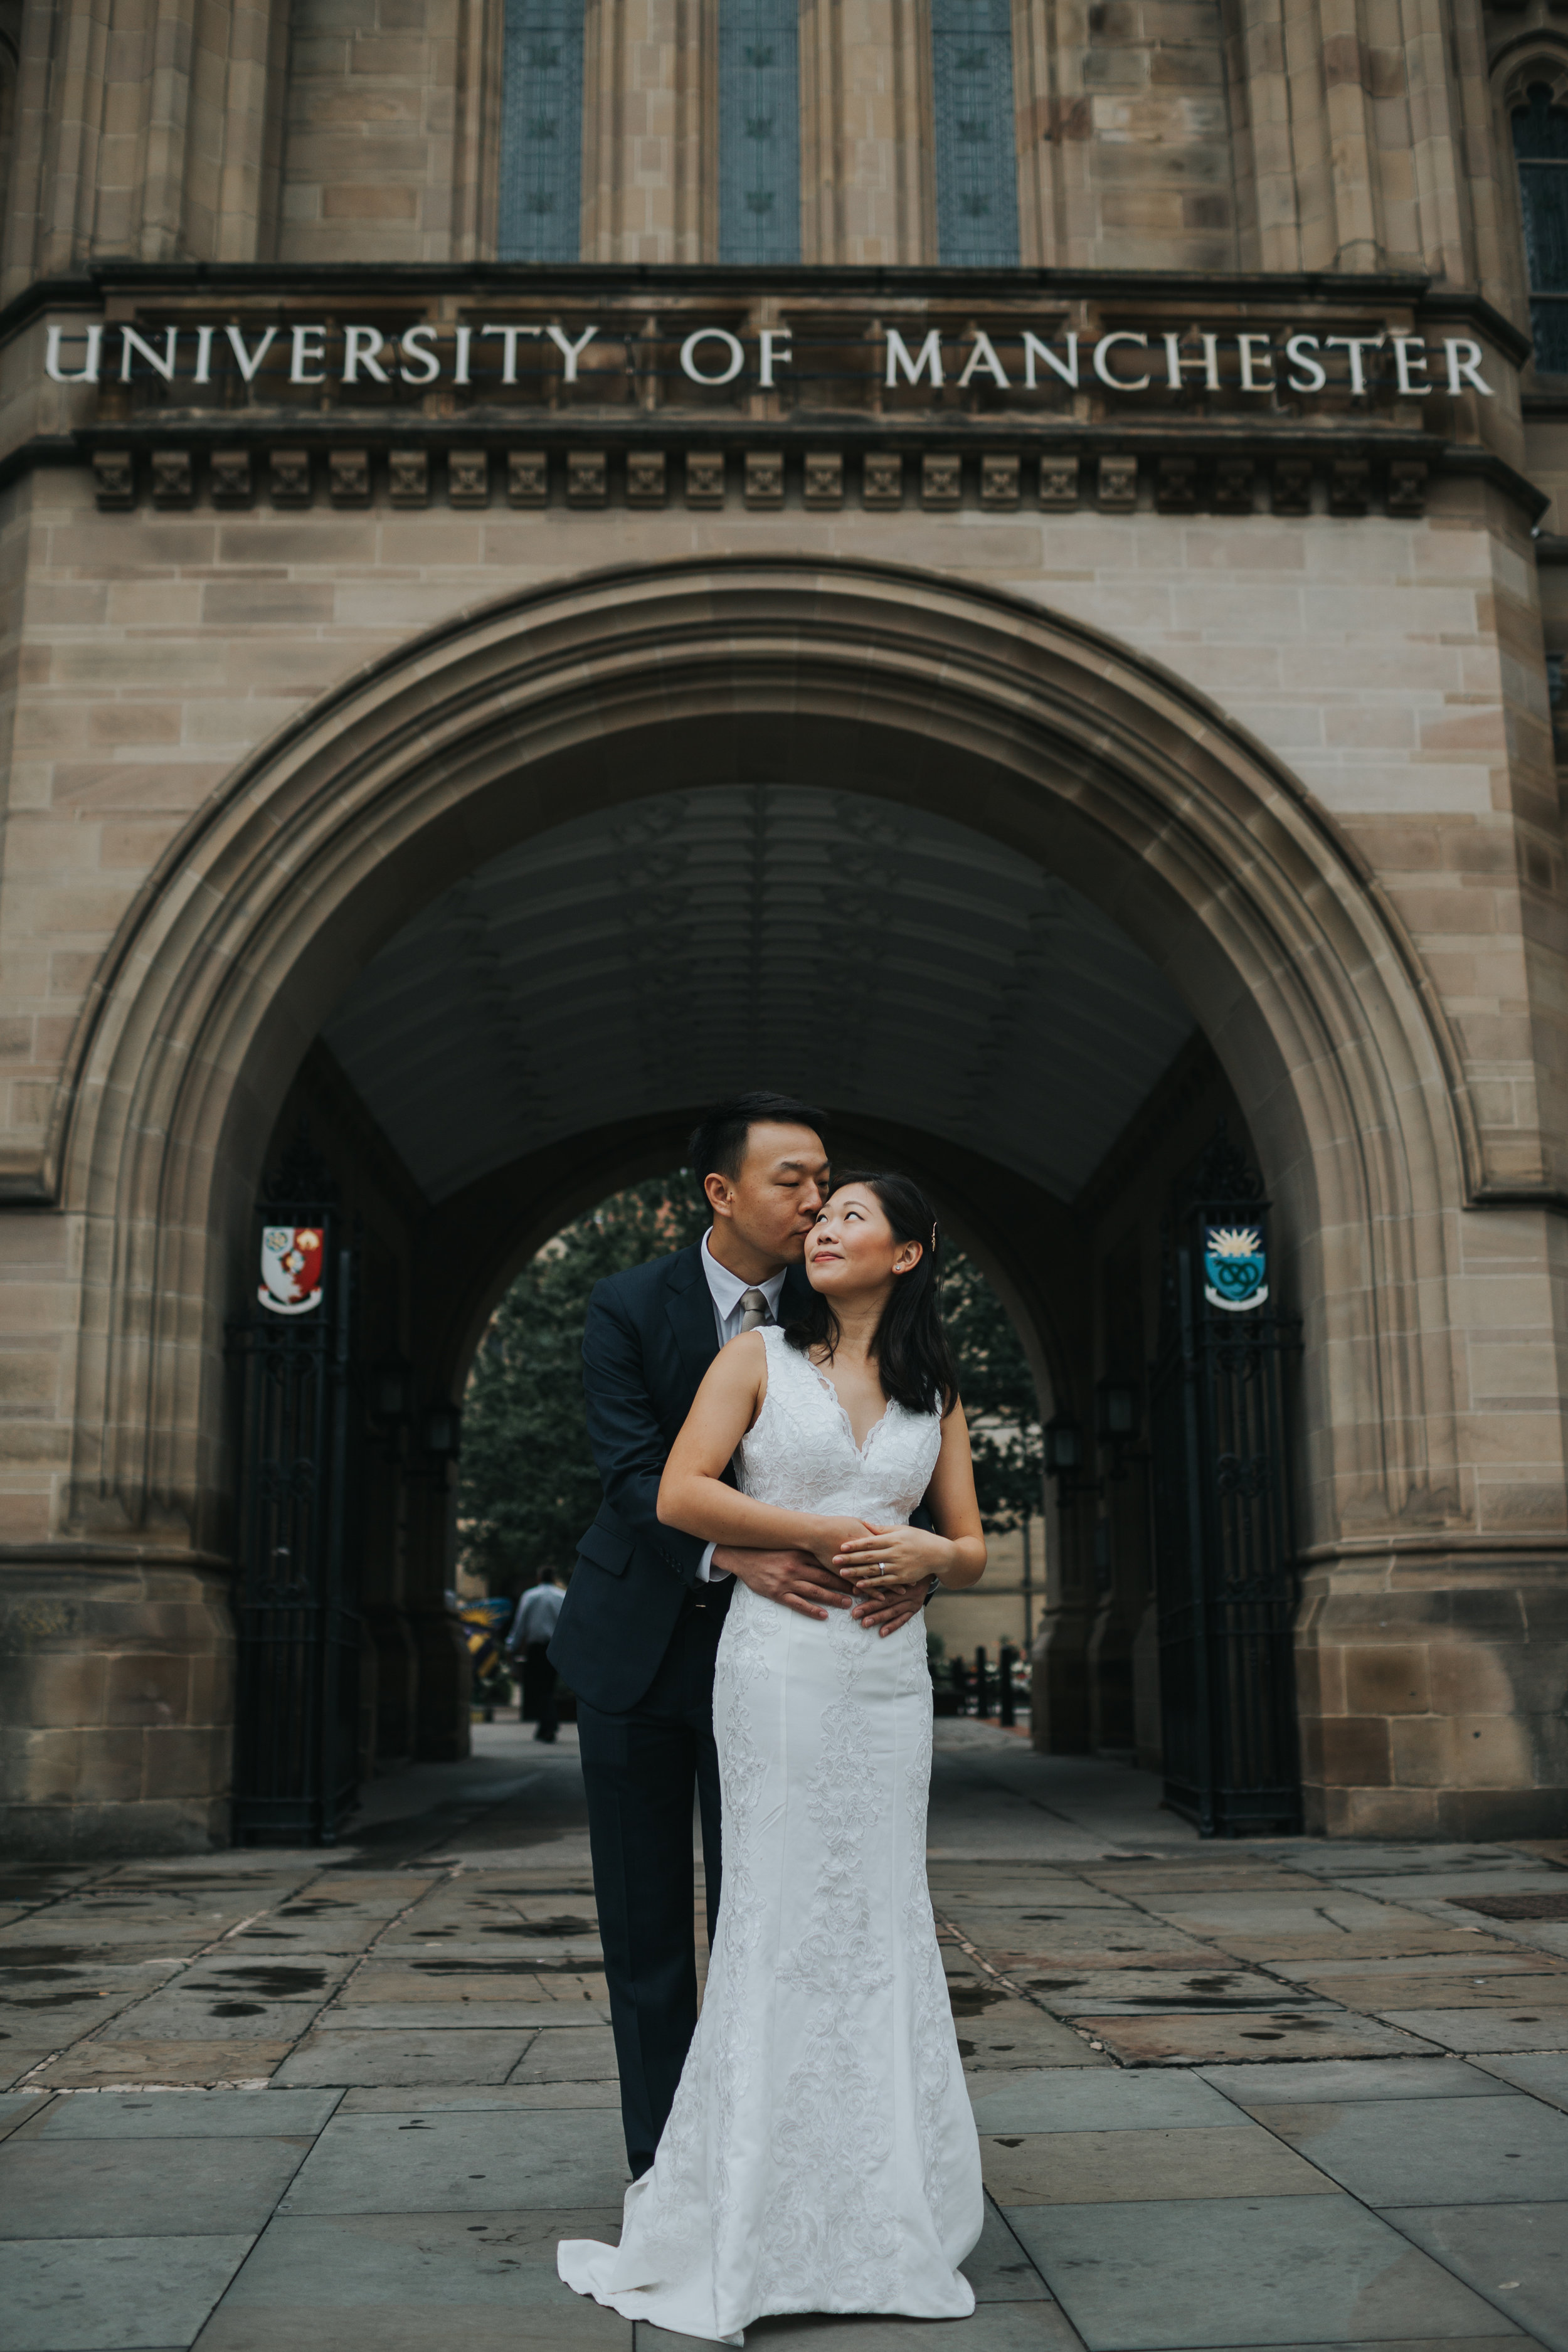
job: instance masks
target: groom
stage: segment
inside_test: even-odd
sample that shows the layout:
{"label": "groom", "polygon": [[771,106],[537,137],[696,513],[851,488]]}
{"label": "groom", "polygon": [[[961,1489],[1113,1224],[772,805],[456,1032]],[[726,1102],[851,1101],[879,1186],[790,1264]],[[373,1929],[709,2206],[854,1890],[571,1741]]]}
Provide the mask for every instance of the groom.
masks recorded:
{"label": "groom", "polygon": [[[720,1894],[720,1790],[712,1726],[713,1664],[735,1577],[781,1606],[817,1619],[852,1602],[840,1580],[805,1553],[710,1546],[658,1523],[655,1502],[666,1458],[710,1362],[727,1339],[768,1321],[788,1322],[807,1302],[804,1244],[829,1188],[829,1171],[815,1110],[791,1097],[759,1091],[711,1109],[690,1139],[688,1160],[713,1213],[703,1241],[597,1284],[590,1302],[584,1348],[587,1425],[605,1498],[584,1536],[548,1656],[578,1697],[579,1741],[628,2158],[634,2179],[649,2168],[679,2077],[697,2016],[691,1826],[694,1791],[700,1812],[710,1938],[715,1930]],[[920,1603],[906,1594],[861,1615],[876,1626],[901,1624]]]}

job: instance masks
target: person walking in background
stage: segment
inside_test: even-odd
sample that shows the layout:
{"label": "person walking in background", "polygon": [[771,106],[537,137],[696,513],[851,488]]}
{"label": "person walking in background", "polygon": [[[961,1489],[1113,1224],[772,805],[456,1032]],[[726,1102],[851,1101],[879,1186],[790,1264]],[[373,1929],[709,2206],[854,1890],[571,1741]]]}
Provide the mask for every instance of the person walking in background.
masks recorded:
{"label": "person walking in background", "polygon": [[521,1594],[508,1640],[508,1649],[521,1659],[521,1721],[535,1721],[535,1739],[551,1743],[556,1738],[559,1723],[556,1697],[557,1675],[547,1653],[564,1599],[562,1578],[554,1568],[543,1570],[538,1581]]}

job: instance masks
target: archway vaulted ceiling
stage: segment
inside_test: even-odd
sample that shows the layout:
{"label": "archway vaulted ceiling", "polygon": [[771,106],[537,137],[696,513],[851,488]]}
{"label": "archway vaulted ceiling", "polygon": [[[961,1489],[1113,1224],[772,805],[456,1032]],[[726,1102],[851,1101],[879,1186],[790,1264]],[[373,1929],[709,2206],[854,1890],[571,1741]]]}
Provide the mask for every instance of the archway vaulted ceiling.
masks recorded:
{"label": "archway vaulted ceiling", "polygon": [[1075,888],[966,826],[877,799],[810,786],[765,783],[653,796],[558,826],[491,860],[445,891],[376,954],[325,1026],[327,1043],[429,1197],[437,1201],[537,1147],[607,1123],[762,1085],[797,1092],[832,1110],[911,1125],[987,1155],[1070,1200],[1193,1029],[1191,1015],[1146,955]]}

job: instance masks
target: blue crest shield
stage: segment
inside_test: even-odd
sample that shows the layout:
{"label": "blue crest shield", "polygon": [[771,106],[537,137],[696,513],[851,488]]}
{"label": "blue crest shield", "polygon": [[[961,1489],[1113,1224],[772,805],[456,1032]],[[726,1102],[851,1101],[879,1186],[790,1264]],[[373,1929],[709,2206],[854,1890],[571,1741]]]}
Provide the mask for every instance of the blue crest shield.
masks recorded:
{"label": "blue crest shield", "polygon": [[1233,1313],[1258,1309],[1268,1297],[1266,1253],[1260,1228],[1206,1226],[1204,1238],[1205,1298],[1212,1306]]}

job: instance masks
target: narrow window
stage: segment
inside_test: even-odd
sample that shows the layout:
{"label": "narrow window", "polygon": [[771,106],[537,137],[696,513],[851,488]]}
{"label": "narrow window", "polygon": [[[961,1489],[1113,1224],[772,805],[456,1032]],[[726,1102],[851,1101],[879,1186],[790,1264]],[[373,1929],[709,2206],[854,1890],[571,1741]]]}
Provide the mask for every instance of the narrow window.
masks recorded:
{"label": "narrow window", "polygon": [[500,259],[536,262],[576,261],[580,257],[580,207],[584,49],[584,0],[506,0],[501,155],[498,249]]}
{"label": "narrow window", "polygon": [[1528,89],[1526,105],[1514,111],[1512,121],[1514,149],[1518,159],[1536,368],[1545,373],[1568,375],[1568,110],[1552,104],[1550,88],[1540,83]]}
{"label": "narrow window", "polygon": [[1016,267],[1019,257],[1010,0],[931,0],[939,260],[942,265]]}
{"label": "narrow window", "polygon": [[801,257],[798,24],[798,0],[721,0],[719,26],[720,123],[719,256],[721,262],[742,264],[795,264]]}

